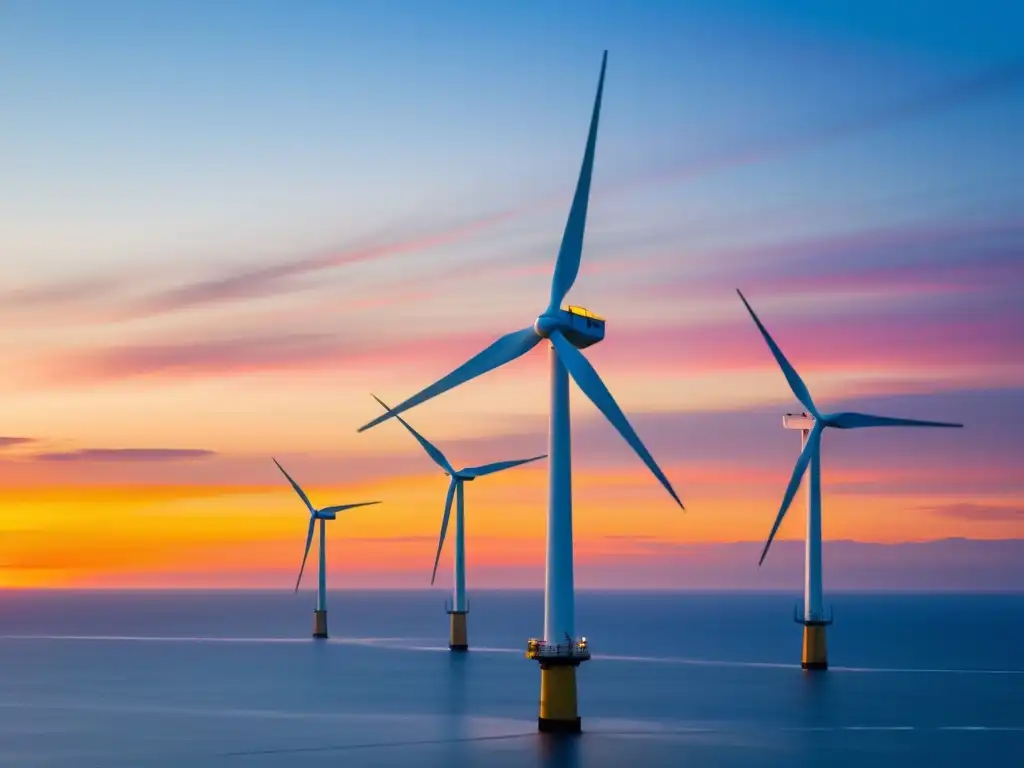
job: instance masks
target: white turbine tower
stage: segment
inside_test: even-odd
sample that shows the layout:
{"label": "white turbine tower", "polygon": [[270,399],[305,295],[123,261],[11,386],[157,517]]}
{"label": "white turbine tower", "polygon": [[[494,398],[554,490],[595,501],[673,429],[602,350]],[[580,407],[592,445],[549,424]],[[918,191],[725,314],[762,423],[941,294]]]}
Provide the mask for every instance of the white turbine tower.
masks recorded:
{"label": "white turbine tower", "polygon": [[298,592],[313,536],[315,523],[319,522],[319,570],[317,606],[314,612],[314,625],[313,638],[327,638],[326,575],[325,521],[336,519],[336,513],[359,507],[378,504],[379,501],[330,506],[318,509],[314,508],[303,490],[278,462],[274,459],[275,463],[309,510],[310,516],[304,552],[294,592]]}
{"label": "white turbine tower", "polygon": [[963,424],[888,417],[852,412],[822,413],[818,410],[805,384],[768,332],[742,293],[737,291],[780,367],[794,395],[810,414],[785,414],[784,427],[802,431],[802,449],[793,471],[777,516],[760,558],[759,565],[763,562],[771,544],[809,466],[810,469],[805,546],[805,587],[803,616],[796,621],[804,626],[802,665],[804,669],[827,669],[826,626],[832,622],[823,612],[822,592],[820,444],[824,428],[853,429],[872,427],[914,427],[961,428]]}
{"label": "white turbine tower", "polygon": [[[464,483],[485,476],[547,457],[542,455],[524,459],[505,461],[455,470],[441,451],[423,437],[400,416],[394,414],[398,421],[411,433],[432,460],[450,477],[438,545],[432,572],[431,585],[433,585],[448,526],[453,500],[456,504],[453,600],[450,614],[450,651],[468,651],[467,615],[469,611],[466,594],[465,551]],[[374,395],[374,399],[387,411],[393,413],[386,404]]]}
{"label": "white turbine tower", "polygon": [[602,341],[606,329],[604,320],[582,308],[560,306],[579,273],[607,56],[605,51],[581,169],[555,266],[547,308],[530,326],[505,335],[452,372],[359,429],[360,432],[470,380],[519,358],[547,338],[550,345],[551,407],[549,427],[549,490],[545,592],[545,624],[543,641],[530,640],[526,656],[538,660],[541,670],[539,730],[579,732],[581,723],[577,710],[575,666],[591,657],[584,640],[575,641],[574,607],[569,376],[626,440],[681,508],[682,504],[666,476],[652,458],[593,367],[579,350]]}

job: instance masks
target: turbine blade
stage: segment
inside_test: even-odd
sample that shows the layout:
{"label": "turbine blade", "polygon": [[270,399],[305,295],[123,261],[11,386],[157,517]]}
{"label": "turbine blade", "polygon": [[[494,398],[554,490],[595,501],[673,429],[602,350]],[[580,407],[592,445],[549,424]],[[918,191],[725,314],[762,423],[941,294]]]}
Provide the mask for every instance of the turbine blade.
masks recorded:
{"label": "turbine blade", "polygon": [[315,509],[302,489],[277,461],[274,457],[274,462],[287,479],[293,488],[303,501],[309,510],[311,514],[315,514]]}
{"label": "turbine blade", "polygon": [[607,60],[607,50],[603,56],[597,91],[594,104],[586,146],[577,185],[553,273],[548,313],[558,310],[562,301],[574,283],[579,271],[585,231],[586,219],[601,105]]}
{"label": "turbine blade", "polygon": [[844,412],[823,416],[826,426],[842,429],[852,429],[868,427],[895,427],[899,426],[914,427],[962,428],[964,424],[889,417],[852,412]]}
{"label": "turbine blade", "polygon": [[437,465],[450,474],[454,474],[454,471],[450,464],[441,451],[423,437],[400,416],[394,413],[391,408],[387,405],[375,395],[371,395],[390,415],[394,415],[398,420],[413,436]]}
{"label": "turbine blade", "polygon": [[450,481],[446,499],[444,514],[440,531],[439,541],[432,573],[431,582],[433,586],[436,577],[436,574],[449,520],[451,509],[458,480],[453,476]]}
{"label": "turbine blade", "polygon": [[525,459],[505,461],[474,467],[467,468],[460,470],[458,474],[463,477],[475,478],[484,476],[541,459],[546,458],[546,454],[534,457]]}
{"label": "turbine blade", "polygon": [[362,426],[357,431],[362,432],[396,415],[457,386],[503,365],[521,356],[538,344],[541,339],[532,326],[501,337],[480,353],[433,384],[427,387],[384,414]]}
{"label": "turbine blade", "polygon": [[313,537],[314,534],[315,518],[311,517],[309,523],[304,553],[298,577],[296,584],[295,591],[297,593],[301,580]]}
{"label": "turbine blade", "polygon": [[549,338],[559,358],[579,387],[619,432],[626,441],[640,457],[682,509],[683,504],[666,477],[645,447],[595,370],[583,354],[556,330]]}
{"label": "turbine blade", "polygon": [[793,393],[801,404],[818,420],[820,415],[815,406],[808,389],[799,375],[784,355],[741,292],[737,289],[739,295],[783,372],[786,379]]}
{"label": "turbine blade", "polygon": [[355,508],[371,505],[375,505],[381,503],[380,501],[371,501],[373,502],[368,502],[331,506],[323,508],[318,511],[327,514],[340,512]]}
{"label": "turbine blade", "polygon": [[805,445],[795,465],[778,514],[764,548],[759,563],[759,567],[763,562],[786,513],[790,506],[813,454],[818,448],[823,427],[820,422],[816,422],[809,435]]}

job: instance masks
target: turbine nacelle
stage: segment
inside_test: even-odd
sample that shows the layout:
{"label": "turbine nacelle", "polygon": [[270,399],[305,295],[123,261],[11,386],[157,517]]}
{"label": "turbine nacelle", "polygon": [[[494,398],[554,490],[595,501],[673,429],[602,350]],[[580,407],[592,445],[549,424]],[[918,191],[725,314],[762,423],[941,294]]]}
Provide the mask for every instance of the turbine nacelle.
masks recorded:
{"label": "turbine nacelle", "polygon": [[455,480],[464,482],[468,482],[473,481],[477,477],[474,475],[470,475],[462,474],[463,471],[450,472],[446,470],[442,473],[447,477],[451,477]]}
{"label": "turbine nacelle", "polygon": [[788,413],[783,416],[783,424],[784,428],[794,430],[809,431],[815,426],[815,419],[807,413]]}
{"label": "turbine nacelle", "polygon": [[313,517],[316,519],[329,520],[335,520],[337,515],[336,511],[318,510],[313,513]]}
{"label": "turbine nacelle", "polygon": [[545,313],[538,317],[533,326],[535,332],[543,338],[549,338],[556,331],[560,332],[575,348],[582,349],[603,341],[605,334],[605,319],[581,307],[570,306],[552,313]]}

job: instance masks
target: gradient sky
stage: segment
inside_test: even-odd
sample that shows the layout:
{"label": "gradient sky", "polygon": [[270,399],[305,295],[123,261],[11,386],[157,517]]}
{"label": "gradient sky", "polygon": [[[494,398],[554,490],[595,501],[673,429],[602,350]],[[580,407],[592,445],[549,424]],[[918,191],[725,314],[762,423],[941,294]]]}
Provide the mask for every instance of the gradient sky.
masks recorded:
{"label": "gradient sky", "polygon": [[[823,460],[826,587],[1024,588],[1024,213],[1024,8],[1015,2],[720,2],[415,3],[149,2],[10,0],[0,7],[0,303],[5,364],[0,383],[0,586],[290,586],[300,559],[306,514],[269,459],[274,454],[320,504],[383,499],[331,525],[329,555],[333,586],[427,586],[446,480],[397,423],[356,434],[379,411],[369,393],[397,402],[450,370],[502,333],[525,326],[542,308],[579,164],[602,51],[611,51],[582,273],[569,298],[609,318],[606,341],[587,353],[688,506],[684,516],[579,391],[574,391],[575,533],[580,586],[801,588],[800,548],[786,541],[760,571],[755,565],[800,446],[779,420],[797,404],[733,289],[742,288],[823,407],[965,422],[962,431],[873,430],[826,435]],[[460,465],[535,455],[546,450],[546,356],[541,350],[408,413],[409,420]],[[467,487],[470,585],[541,587],[547,467],[542,462]],[[781,540],[802,538],[802,499],[781,527]],[[437,583],[448,584],[449,552]]]}

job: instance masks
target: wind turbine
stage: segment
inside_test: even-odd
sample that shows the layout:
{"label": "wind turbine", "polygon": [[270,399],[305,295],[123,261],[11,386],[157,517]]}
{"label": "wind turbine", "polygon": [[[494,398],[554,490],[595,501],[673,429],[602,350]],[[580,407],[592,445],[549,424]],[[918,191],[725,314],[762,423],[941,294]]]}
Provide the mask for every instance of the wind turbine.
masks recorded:
{"label": "wind turbine", "polygon": [[326,577],[325,521],[336,519],[337,513],[358,507],[379,504],[379,501],[330,506],[318,509],[314,508],[305,492],[287,472],[275,458],[274,462],[283,474],[309,510],[310,516],[304,552],[295,589],[296,594],[299,588],[313,537],[315,524],[319,521],[319,571],[317,605],[314,614],[313,638],[327,638]]}
{"label": "wind turbine", "polygon": [[[398,421],[408,430],[434,462],[450,477],[436,555],[431,580],[433,586],[449,521],[453,500],[456,500],[454,573],[454,587],[452,609],[448,611],[450,618],[450,651],[468,651],[467,616],[469,611],[466,597],[465,574],[465,530],[464,507],[464,483],[475,479],[538,460],[547,457],[542,455],[524,459],[505,461],[455,470],[441,451],[423,437],[400,416],[394,414]],[[383,401],[373,395],[374,399],[389,413],[394,413]]]}
{"label": "wind turbine", "polygon": [[587,310],[571,306],[564,310],[560,306],[579,273],[607,56],[605,51],[580,174],[554,269],[549,302],[540,316],[529,326],[503,336],[460,367],[360,428],[361,432],[457,386],[519,358],[547,338],[550,348],[551,411],[549,425],[549,495],[547,527],[544,640],[529,640],[527,656],[538,661],[541,669],[539,730],[579,732],[581,723],[577,713],[576,667],[591,657],[585,639],[575,641],[574,607],[569,376],[627,441],[681,508],[682,503],[591,364],[579,350],[600,342],[605,335],[605,321]]}
{"label": "wind turbine", "polygon": [[805,384],[768,332],[742,293],[736,290],[780,367],[794,395],[809,413],[784,415],[784,428],[801,430],[802,449],[794,468],[779,511],[759,561],[761,565],[806,472],[810,467],[810,481],[808,486],[805,549],[805,588],[803,617],[794,617],[804,628],[802,663],[804,669],[827,669],[826,627],[833,620],[824,616],[822,604],[820,449],[822,435],[826,428],[847,429],[902,426],[909,427],[962,428],[963,424],[878,416],[854,412],[821,413],[817,408]]}

